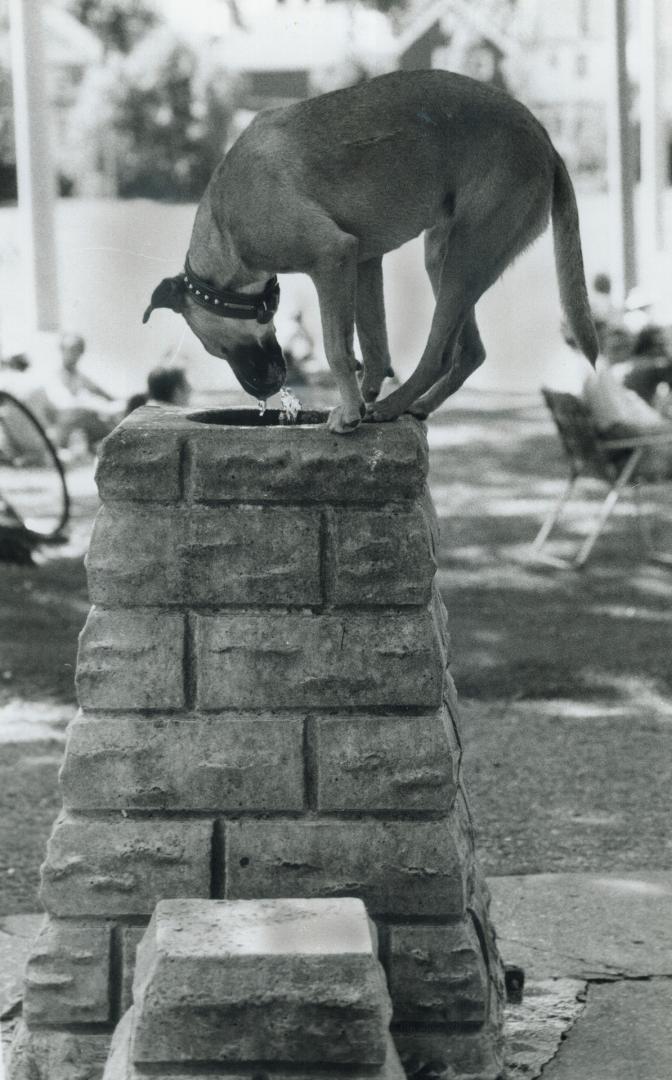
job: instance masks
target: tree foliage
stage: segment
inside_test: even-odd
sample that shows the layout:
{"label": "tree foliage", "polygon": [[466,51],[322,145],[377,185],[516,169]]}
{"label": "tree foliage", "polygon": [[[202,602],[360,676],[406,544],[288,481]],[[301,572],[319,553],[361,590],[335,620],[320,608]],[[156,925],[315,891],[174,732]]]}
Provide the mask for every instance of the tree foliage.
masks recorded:
{"label": "tree foliage", "polygon": [[237,98],[238,82],[213,63],[207,52],[197,52],[164,27],[147,35],[128,56],[110,55],[102,69],[91,72],[83,83],[72,126],[78,137],[77,172],[96,170],[112,174],[116,191],[120,196],[186,199],[200,197],[216,164],[224,153],[229,127]]}
{"label": "tree foliage", "polygon": [[159,17],[155,9],[141,0],[67,0],[67,8],[75,18],[99,37],[107,51],[115,51],[125,54],[129,53],[148,31],[157,26]]}

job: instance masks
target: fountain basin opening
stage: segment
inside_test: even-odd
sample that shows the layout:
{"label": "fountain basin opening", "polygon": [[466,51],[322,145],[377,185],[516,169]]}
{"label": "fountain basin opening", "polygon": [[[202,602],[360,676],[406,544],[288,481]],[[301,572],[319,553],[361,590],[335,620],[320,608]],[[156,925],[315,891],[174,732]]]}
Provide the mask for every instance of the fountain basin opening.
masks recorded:
{"label": "fountain basin opening", "polygon": [[295,422],[290,422],[284,419],[284,413],[278,409],[266,409],[262,415],[258,409],[244,408],[225,408],[204,410],[189,414],[188,419],[199,423],[220,426],[257,427],[274,426],[282,426],[293,427],[311,425],[319,425],[325,423],[328,416],[328,411],[306,410],[301,410]]}

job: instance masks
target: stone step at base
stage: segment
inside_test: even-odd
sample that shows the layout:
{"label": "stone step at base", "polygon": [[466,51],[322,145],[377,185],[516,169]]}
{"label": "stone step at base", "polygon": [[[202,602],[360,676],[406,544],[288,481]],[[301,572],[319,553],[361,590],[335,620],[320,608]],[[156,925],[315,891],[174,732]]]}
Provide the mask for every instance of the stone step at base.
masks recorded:
{"label": "stone step at base", "polygon": [[378,960],[376,935],[362,902],[356,898],[228,901],[176,900],[159,902],[138,949],[132,1006],[116,1029],[104,1080],[131,1080],[146,1075],[184,1070],[185,1077],[209,1067],[216,1075],[231,1077],[253,1068],[272,1076],[273,1070],[311,1069],[311,1075],[367,1075],[384,1080],[404,1077],[389,1031],[392,1008],[381,965]]}
{"label": "stone step at base", "polygon": [[[209,1065],[204,1069],[191,1070],[187,1068],[165,1075],[165,1080],[236,1080],[406,1080],[406,1074],[402,1066],[390,1033],[386,1037],[386,1058],[381,1066],[372,1068],[339,1067],[336,1071],[328,1066],[312,1065],[292,1068],[282,1067],[278,1068],[268,1063],[256,1063],[243,1071],[238,1066],[213,1068]],[[130,1051],[134,1013],[132,1008],[125,1015],[117,1028],[102,1080],[164,1080],[164,1075],[153,1070],[148,1073],[131,1061]]]}

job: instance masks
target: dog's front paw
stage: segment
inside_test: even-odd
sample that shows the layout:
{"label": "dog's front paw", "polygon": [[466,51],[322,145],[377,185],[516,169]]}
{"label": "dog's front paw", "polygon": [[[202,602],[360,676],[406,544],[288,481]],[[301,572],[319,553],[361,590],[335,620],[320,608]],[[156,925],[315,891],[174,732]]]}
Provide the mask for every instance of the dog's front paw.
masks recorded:
{"label": "dog's front paw", "polygon": [[396,381],[396,376],[391,366],[386,368],[382,376],[375,376],[369,371],[365,369],[360,382],[360,390],[363,398],[367,406],[376,401],[380,393],[384,379],[389,378]]}
{"label": "dog's front paw", "polygon": [[426,420],[429,414],[430,409],[419,400],[411,405],[405,410],[406,414],[411,415],[417,419],[422,421]]}
{"label": "dog's front paw", "polygon": [[338,405],[331,411],[327,420],[327,426],[329,431],[339,434],[347,434],[355,430],[359,425],[365,414],[365,410],[363,405],[355,412],[348,411],[344,405]]}
{"label": "dog's front paw", "polygon": [[399,416],[399,412],[393,407],[385,406],[385,399],[382,401],[372,403],[368,406],[366,419],[371,422],[386,422],[394,420]]}

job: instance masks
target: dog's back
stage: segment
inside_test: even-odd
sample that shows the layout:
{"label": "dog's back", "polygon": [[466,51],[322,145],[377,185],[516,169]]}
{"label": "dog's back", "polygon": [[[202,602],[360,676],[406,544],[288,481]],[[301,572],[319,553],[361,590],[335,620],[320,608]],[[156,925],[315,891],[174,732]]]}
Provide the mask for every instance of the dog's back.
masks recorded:
{"label": "dog's back", "polygon": [[[594,361],[596,346],[585,285],[575,200],[571,181],[543,126],[524,105],[500,90],[461,75],[440,71],[397,72],[279,109],[262,112],[240,138],[224,163],[221,181],[226,184],[226,168],[246,175],[246,184],[231,185],[249,204],[259,208],[271,193],[281,201],[284,189],[291,205],[298,195],[327,215],[343,232],[358,238],[360,260],[378,258],[426,230],[443,229],[458,258],[470,246],[481,260],[464,271],[482,277],[482,292],[544,231],[553,210],[556,262],[563,308],[585,354]],[[249,221],[251,216],[240,207],[233,208],[233,218]],[[463,235],[462,250],[456,240]]]}
{"label": "dog's back", "polygon": [[456,74],[436,71],[395,72],[356,86],[339,90],[280,109],[260,113],[228,155],[229,167],[246,168],[252,184],[264,162],[264,184],[275,175],[280,190],[286,183],[318,204],[346,231],[358,237],[366,255],[378,255],[395,248],[435,224],[438,216],[472,210],[468,203],[498,198],[490,189],[495,185],[501,192],[525,184],[543,185],[549,193],[554,169],[552,146],[543,128],[525,107],[503,92]]}

